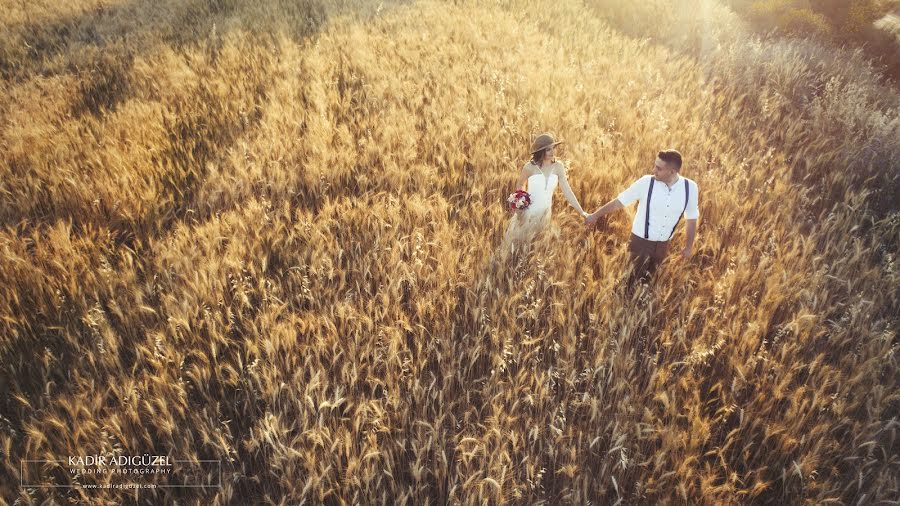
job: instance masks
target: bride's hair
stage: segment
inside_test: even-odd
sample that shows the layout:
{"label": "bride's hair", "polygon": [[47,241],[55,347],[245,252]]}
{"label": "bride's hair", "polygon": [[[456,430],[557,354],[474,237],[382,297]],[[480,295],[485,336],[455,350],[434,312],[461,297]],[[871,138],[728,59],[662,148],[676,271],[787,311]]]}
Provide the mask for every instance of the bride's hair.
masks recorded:
{"label": "bride's hair", "polygon": [[531,163],[533,163],[539,167],[540,167],[541,163],[543,159],[547,148],[534,152],[532,155]]}

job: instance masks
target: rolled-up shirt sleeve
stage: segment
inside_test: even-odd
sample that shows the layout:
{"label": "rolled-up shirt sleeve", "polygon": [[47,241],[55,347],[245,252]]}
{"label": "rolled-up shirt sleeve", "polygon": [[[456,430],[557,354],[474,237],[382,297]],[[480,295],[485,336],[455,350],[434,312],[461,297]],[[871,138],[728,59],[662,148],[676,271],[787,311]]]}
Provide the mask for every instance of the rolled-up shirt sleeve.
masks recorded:
{"label": "rolled-up shirt sleeve", "polygon": [[695,182],[688,197],[687,206],[684,215],[685,219],[693,220],[699,218],[699,209],[698,205],[699,197],[699,187]]}
{"label": "rolled-up shirt sleeve", "polygon": [[650,176],[645,175],[640,178],[629,187],[623,191],[616,198],[621,202],[623,206],[627,206],[639,199],[643,193],[645,195],[649,187],[649,180]]}

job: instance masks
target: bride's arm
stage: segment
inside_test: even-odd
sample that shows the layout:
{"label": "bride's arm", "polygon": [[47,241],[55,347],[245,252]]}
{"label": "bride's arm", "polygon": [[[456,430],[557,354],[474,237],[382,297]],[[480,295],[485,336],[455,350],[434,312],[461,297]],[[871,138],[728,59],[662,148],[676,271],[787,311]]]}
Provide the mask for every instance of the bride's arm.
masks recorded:
{"label": "bride's arm", "polygon": [[516,183],[514,191],[520,190],[524,190],[529,176],[528,172],[528,168],[529,164],[525,164],[521,169],[519,178]]}
{"label": "bride's arm", "polygon": [[587,213],[583,209],[579,203],[570,186],[567,177],[567,168],[562,164],[557,170],[562,190],[566,199],[573,208],[577,210],[582,217],[586,217]]}

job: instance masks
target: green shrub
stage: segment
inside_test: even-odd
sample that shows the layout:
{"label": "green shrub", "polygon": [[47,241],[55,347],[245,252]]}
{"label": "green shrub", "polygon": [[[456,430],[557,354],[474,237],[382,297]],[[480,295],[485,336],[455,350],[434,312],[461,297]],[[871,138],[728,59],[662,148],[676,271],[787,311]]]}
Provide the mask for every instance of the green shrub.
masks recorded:
{"label": "green shrub", "polygon": [[733,0],[729,4],[759,32],[768,33],[772,32],[796,36],[809,36],[836,44],[854,47],[863,47],[868,55],[885,66],[887,75],[900,79],[900,64],[896,63],[900,42],[890,31],[877,27],[875,22],[900,5],[897,0]]}

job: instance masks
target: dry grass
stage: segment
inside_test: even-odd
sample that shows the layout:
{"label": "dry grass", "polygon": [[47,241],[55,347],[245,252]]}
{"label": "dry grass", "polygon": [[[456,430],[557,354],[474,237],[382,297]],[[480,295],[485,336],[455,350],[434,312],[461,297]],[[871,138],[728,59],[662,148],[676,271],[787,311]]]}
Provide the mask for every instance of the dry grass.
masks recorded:
{"label": "dry grass", "polygon": [[[805,40],[761,41],[747,34],[728,8],[703,0],[695,16],[684,16],[668,2],[578,1],[429,2],[385,6],[370,1],[248,4],[234,0],[146,3],[135,0],[121,4],[71,3],[65,8],[4,1],[2,43],[0,230],[0,453],[0,498],[8,504],[40,504],[46,498],[90,504],[471,504],[868,504],[898,500],[898,297],[900,93],[882,82],[860,54],[828,49]],[[660,146],[676,146],[687,156],[684,171],[703,188],[697,254],[689,264],[673,258],[650,290],[628,297],[621,288],[630,218],[623,212],[591,233],[557,197],[558,239],[502,263],[495,259],[507,217],[502,206],[533,134],[548,128],[565,138],[573,188],[587,209],[599,205],[647,170]],[[107,490],[19,488],[20,459],[51,459],[110,452],[224,460],[222,489]],[[636,349],[649,337],[659,354],[637,361]]]}

